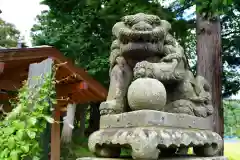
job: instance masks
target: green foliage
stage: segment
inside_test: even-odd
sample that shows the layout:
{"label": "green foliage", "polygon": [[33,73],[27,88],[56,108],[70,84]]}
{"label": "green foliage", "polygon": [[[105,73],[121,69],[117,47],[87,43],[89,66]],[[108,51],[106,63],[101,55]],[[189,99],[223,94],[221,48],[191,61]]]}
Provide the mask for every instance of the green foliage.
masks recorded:
{"label": "green foliage", "polygon": [[27,160],[29,159],[34,160],[39,160],[41,153],[41,149],[39,145],[40,135],[46,127],[47,122],[52,123],[54,120],[50,117],[49,112],[51,105],[55,103],[55,86],[54,77],[52,74],[46,76],[45,79],[44,84],[40,87],[34,89],[29,89],[27,83],[19,90],[17,106],[5,117],[3,121],[0,121],[0,160]]}
{"label": "green foliage", "polygon": [[[184,29],[188,26],[187,25],[184,20],[179,21],[175,19],[175,13],[170,11],[169,9],[164,9],[159,3],[154,1],[130,0],[112,0],[108,1],[104,0],[100,1],[92,0],[82,1],[73,0],[69,1],[59,0],[45,0],[43,3],[49,6],[50,10],[42,13],[38,18],[38,23],[32,28],[33,41],[35,45],[51,45],[57,48],[68,57],[75,60],[75,64],[86,69],[96,79],[107,86],[109,82],[109,64],[108,59],[110,52],[110,48],[112,40],[112,26],[121,19],[122,16],[129,14],[134,14],[138,12],[144,12],[159,15],[161,18],[166,19],[173,23],[173,33],[174,31],[180,40],[183,36],[187,36],[187,30]],[[179,28],[180,25],[182,29]]]}
{"label": "green foliage", "polygon": [[[240,0],[232,0],[231,5],[229,0],[227,3],[221,4],[222,0],[211,1],[205,0],[201,0],[201,3],[198,3],[198,1],[186,0],[181,1],[175,0],[170,5],[173,11],[177,12],[177,16],[181,19],[186,17],[185,13],[191,8],[197,4],[199,8],[205,8],[205,16],[209,16],[211,18],[213,12],[218,15],[220,14],[222,31],[222,62],[223,66],[222,79],[222,89],[223,97],[225,98],[229,97],[233,94],[237,94],[240,89],[240,74],[238,68],[239,68],[240,60],[240,30],[239,16],[240,10]],[[190,65],[195,73],[196,67],[196,35],[195,30],[196,24],[196,16],[195,12],[190,14],[190,18],[188,15],[189,22],[193,21],[194,23],[192,30],[193,34],[188,34],[185,45],[186,52],[190,61]],[[219,10],[222,8],[224,9],[222,13],[215,12],[211,7],[207,8],[203,4],[209,4],[205,2],[213,3],[217,3],[220,5]]]}
{"label": "green foliage", "polygon": [[223,106],[224,104],[224,131],[225,135],[232,136],[236,136],[240,137],[240,102],[238,101],[224,101]]}
{"label": "green foliage", "polygon": [[19,37],[20,33],[15,27],[15,26],[11,24],[6,22],[0,18],[0,48],[2,47],[7,48],[12,47],[16,47],[17,45],[17,41]]}
{"label": "green foliage", "polygon": [[195,5],[198,7],[196,8],[198,13],[205,13],[207,17],[208,16],[212,16],[216,14],[223,14],[233,2],[233,0],[180,0],[181,3],[186,5],[187,4],[192,6]]}
{"label": "green foliage", "polygon": [[238,70],[238,69],[240,62],[240,22],[239,24],[240,19],[239,15],[235,12],[232,11],[234,10],[229,10],[222,18],[222,45],[223,55],[222,53],[223,69],[224,71],[222,75],[222,83],[224,84],[223,89],[223,97],[227,97],[231,96],[232,93],[236,94],[240,89],[240,74]]}
{"label": "green foliage", "polygon": [[87,143],[88,142],[88,138],[79,138],[79,134],[76,134],[79,132],[73,132],[73,142],[70,144],[66,145],[62,145],[61,148],[61,160],[76,160],[77,158],[86,157],[94,157],[95,155],[89,151]]}
{"label": "green foliage", "polygon": [[[195,30],[196,25],[196,21],[194,17],[188,20],[184,19],[184,11],[193,6],[193,1],[185,0],[183,4],[178,0],[176,0],[171,4],[169,8],[163,8],[157,1],[127,0],[120,0],[122,1],[112,0],[108,1],[104,0],[99,1],[93,0],[73,0],[69,1],[59,0],[46,0],[42,2],[50,7],[50,11],[45,11],[37,17],[38,22],[32,29],[33,44],[38,45],[51,45],[57,48],[66,56],[74,60],[75,64],[85,69],[99,81],[106,86],[108,86],[109,80],[109,66],[108,59],[110,52],[110,47],[112,39],[112,35],[111,31],[112,27],[122,16],[139,12],[143,12],[156,14],[162,18],[168,20],[172,25],[172,31],[174,35],[180,42],[186,51],[192,71],[196,71],[196,33],[191,31]],[[223,66],[222,85],[223,83],[223,97],[227,97],[237,93],[240,89],[240,80],[236,77],[240,77],[236,69],[240,62],[239,59],[239,48],[240,44],[239,35],[239,18],[234,11],[236,10],[240,11],[240,5],[239,0],[233,0],[232,4],[225,8],[225,15],[222,15],[222,44],[223,48],[222,60],[223,64],[229,64]]]}

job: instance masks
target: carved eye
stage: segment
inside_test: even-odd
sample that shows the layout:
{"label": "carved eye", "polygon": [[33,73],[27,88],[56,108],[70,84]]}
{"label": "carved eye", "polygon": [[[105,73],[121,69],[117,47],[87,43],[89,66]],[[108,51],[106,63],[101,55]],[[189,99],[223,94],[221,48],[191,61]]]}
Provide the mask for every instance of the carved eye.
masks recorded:
{"label": "carved eye", "polygon": [[156,25],[160,25],[161,23],[160,17],[159,19],[158,17],[155,21],[155,22]]}
{"label": "carved eye", "polygon": [[148,18],[147,22],[151,25],[155,26],[160,25],[161,21],[159,17],[155,16],[152,16]]}
{"label": "carved eye", "polygon": [[156,25],[160,25],[161,23],[161,19],[159,17],[155,16],[152,18],[153,23]]}

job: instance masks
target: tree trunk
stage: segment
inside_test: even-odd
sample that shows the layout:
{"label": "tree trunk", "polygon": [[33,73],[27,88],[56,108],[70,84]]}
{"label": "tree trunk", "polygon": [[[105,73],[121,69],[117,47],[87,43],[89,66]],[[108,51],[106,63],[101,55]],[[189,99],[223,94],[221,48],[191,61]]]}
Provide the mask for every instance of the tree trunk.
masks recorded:
{"label": "tree trunk", "polygon": [[87,106],[89,105],[80,105],[78,106],[80,109],[80,116],[79,114],[80,118],[80,124],[79,133],[79,137],[83,138],[84,137],[85,127],[86,118],[86,114]]}
{"label": "tree trunk", "polygon": [[100,113],[99,109],[100,103],[91,103],[90,114],[89,125],[85,133],[88,136],[95,131],[97,131],[99,129],[100,119]]}
{"label": "tree trunk", "polygon": [[197,74],[202,76],[206,78],[212,87],[212,101],[214,109],[213,118],[213,131],[217,132],[221,137],[223,137],[224,131],[223,111],[222,104],[222,95],[221,88],[222,90],[221,81],[222,66],[221,51],[221,31],[220,18],[218,17],[213,18],[215,19],[208,20],[201,15],[199,13],[197,16],[197,55],[198,59],[197,64]]}

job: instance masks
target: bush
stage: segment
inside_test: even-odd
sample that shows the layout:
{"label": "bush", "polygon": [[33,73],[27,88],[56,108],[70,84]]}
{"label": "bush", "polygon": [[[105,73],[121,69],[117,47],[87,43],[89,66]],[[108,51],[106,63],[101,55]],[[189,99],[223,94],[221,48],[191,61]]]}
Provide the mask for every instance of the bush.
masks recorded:
{"label": "bush", "polygon": [[45,129],[48,122],[53,122],[53,120],[49,114],[51,104],[56,103],[54,98],[55,96],[55,85],[54,80],[55,74],[46,75],[45,79],[44,84],[40,87],[34,89],[29,89],[27,83],[19,90],[17,106],[11,112],[7,114],[3,121],[0,121],[0,160],[24,160],[28,159],[35,160],[39,160],[41,153],[41,147],[39,146],[40,136],[44,129]]}

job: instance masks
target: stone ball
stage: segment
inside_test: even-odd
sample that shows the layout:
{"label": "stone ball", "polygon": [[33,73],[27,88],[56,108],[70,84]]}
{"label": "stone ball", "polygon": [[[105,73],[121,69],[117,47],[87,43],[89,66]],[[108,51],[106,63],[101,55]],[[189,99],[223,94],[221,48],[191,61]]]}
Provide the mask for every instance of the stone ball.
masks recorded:
{"label": "stone ball", "polygon": [[145,109],[156,110],[160,110],[165,106],[167,97],[166,90],[163,84],[159,81],[155,79],[149,78],[139,78],[137,79],[131,83],[128,89],[128,92],[127,96],[129,105],[132,110],[140,110]]}

